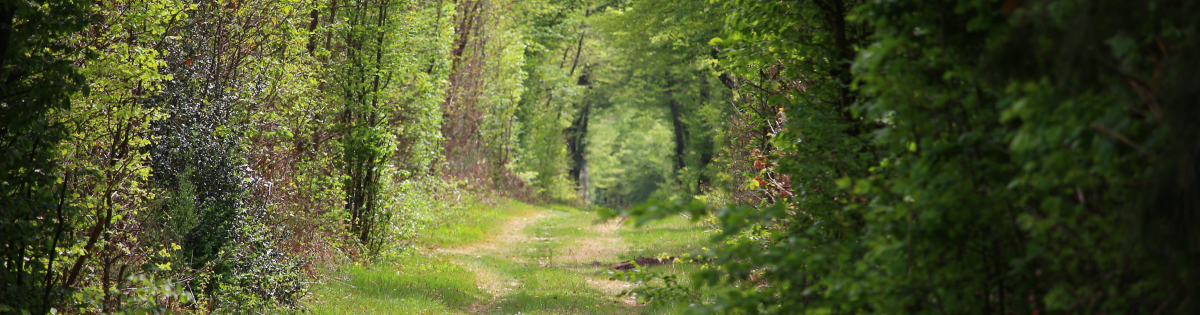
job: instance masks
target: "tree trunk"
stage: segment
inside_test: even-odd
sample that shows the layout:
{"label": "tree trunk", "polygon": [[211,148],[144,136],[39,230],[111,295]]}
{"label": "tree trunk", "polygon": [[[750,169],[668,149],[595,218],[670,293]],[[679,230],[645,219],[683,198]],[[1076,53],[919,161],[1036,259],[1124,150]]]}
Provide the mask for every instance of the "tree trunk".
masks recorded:
{"label": "tree trunk", "polygon": [[674,169],[677,173],[684,168],[685,164],[684,160],[686,152],[688,133],[685,123],[683,121],[683,110],[682,105],[675,99],[673,94],[675,81],[670,72],[666,72],[667,81],[666,88],[666,94],[670,117],[673,127],[675,147],[675,159]]}

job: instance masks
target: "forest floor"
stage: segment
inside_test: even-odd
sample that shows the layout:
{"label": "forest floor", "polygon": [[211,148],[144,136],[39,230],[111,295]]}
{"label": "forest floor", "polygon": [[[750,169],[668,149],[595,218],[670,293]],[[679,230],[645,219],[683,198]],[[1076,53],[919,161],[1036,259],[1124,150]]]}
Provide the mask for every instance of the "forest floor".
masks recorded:
{"label": "forest floor", "polygon": [[[614,220],[598,223],[596,213],[565,207],[541,207],[506,200],[495,205],[475,204],[455,212],[439,215],[428,224],[417,239],[417,249],[388,261],[370,266],[348,266],[314,288],[310,307],[314,314],[668,314],[677,306],[663,303],[640,304],[633,297],[617,297],[621,292],[632,287],[630,283],[609,279],[615,264],[641,257],[696,255],[702,251],[708,240],[705,229],[680,217],[655,222],[639,228]],[[658,273],[682,275],[698,270],[702,265],[678,262],[649,268]]]}

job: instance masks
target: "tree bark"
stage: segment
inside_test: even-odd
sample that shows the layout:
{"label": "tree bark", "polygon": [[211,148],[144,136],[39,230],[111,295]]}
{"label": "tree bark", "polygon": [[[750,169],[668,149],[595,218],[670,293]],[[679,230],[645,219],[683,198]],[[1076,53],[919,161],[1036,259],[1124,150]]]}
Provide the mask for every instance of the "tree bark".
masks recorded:
{"label": "tree bark", "polygon": [[675,146],[675,156],[674,171],[680,172],[685,165],[684,157],[685,158],[688,133],[685,123],[683,121],[683,110],[682,105],[673,96],[675,80],[669,71],[665,74],[667,79],[666,90],[667,103],[669,110],[670,118],[673,126],[673,130]]}

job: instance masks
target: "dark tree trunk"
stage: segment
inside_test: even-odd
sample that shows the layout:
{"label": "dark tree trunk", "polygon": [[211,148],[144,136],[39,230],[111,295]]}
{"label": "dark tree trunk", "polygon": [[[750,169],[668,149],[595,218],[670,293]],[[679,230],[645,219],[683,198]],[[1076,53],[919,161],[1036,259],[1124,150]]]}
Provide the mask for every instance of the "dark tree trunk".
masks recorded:
{"label": "dark tree trunk", "polygon": [[674,171],[679,172],[685,165],[685,158],[688,134],[685,123],[683,121],[683,110],[682,105],[673,96],[675,81],[670,72],[667,72],[666,94],[670,117],[673,126],[673,130],[675,146]]}
{"label": "dark tree trunk", "polygon": [[569,177],[577,183],[582,184],[581,179],[581,175],[586,163],[586,143],[585,143],[590,115],[590,104],[585,101],[576,118],[572,121],[572,125],[566,129],[567,147],[572,163],[569,170]]}
{"label": "dark tree trunk", "polygon": [[854,124],[855,120],[851,108],[857,99],[857,94],[850,87],[852,78],[851,67],[856,54],[854,46],[858,38],[851,26],[847,25],[846,20],[848,12],[845,0],[826,0],[819,2],[819,6],[823,12],[830,27],[830,34],[834,43],[832,49],[838,59],[830,74],[837,84],[838,96],[837,106],[846,122],[853,125],[848,132],[853,135],[861,134],[863,130],[858,124]]}
{"label": "dark tree trunk", "polygon": [[17,9],[15,5],[6,5],[0,6],[0,71],[2,71],[5,65],[10,44],[13,25],[14,23],[14,16]]}

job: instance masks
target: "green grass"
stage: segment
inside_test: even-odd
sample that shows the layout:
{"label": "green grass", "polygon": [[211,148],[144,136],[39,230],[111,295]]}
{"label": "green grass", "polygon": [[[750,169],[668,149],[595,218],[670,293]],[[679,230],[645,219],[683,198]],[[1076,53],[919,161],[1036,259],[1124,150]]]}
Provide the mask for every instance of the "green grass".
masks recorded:
{"label": "green grass", "polygon": [[[464,314],[473,303],[490,299],[490,295],[475,285],[478,281],[476,274],[444,258],[421,253],[404,254],[392,261],[381,262],[371,266],[349,266],[332,278],[314,287],[315,302],[309,305],[313,314]],[[490,234],[494,234],[501,223],[515,216],[528,215],[537,209],[532,206],[513,201],[503,200],[494,205],[473,202],[444,213],[432,213],[430,221],[418,235],[416,242],[419,247],[449,247],[481,242]]]}
{"label": "green grass", "polygon": [[482,290],[474,286],[477,277],[474,273],[443,259],[414,254],[405,256],[393,264],[385,266],[381,264],[367,267],[353,266],[340,275],[315,288],[314,293],[319,303],[310,306],[313,314],[347,315],[352,314],[459,314],[473,303],[488,295]]}
{"label": "green grass", "polygon": [[[596,214],[567,207],[537,207],[510,201],[502,201],[496,205],[472,204],[457,210],[435,215],[416,240],[419,249],[414,253],[368,267],[349,267],[314,289],[315,301],[310,306],[314,314],[466,314],[475,311],[481,314],[672,314],[676,305],[660,304],[645,306],[629,306],[628,300],[614,296],[621,288],[620,283],[608,280],[610,264],[642,256],[697,254],[709,239],[703,229],[682,218],[674,218],[650,224],[643,228],[596,225]],[[680,263],[652,268],[656,272],[684,275],[697,269],[700,265]],[[515,219],[528,223],[519,231],[503,231]]]}
{"label": "green grass", "polygon": [[711,247],[709,240],[711,235],[705,232],[706,228],[681,216],[672,216],[661,220],[650,222],[639,228],[630,227],[620,231],[621,237],[634,245],[621,258],[625,260],[641,257],[657,257],[661,255],[680,257],[687,253],[690,257],[696,257],[704,252],[704,248]]}
{"label": "green grass", "polygon": [[536,207],[516,201],[506,200],[499,200],[495,206],[473,201],[468,203],[463,207],[454,207],[449,212],[431,214],[431,218],[417,238],[417,243],[427,246],[446,247],[476,243],[485,240],[486,236],[494,233],[497,228],[512,217],[527,216],[536,211]]}

